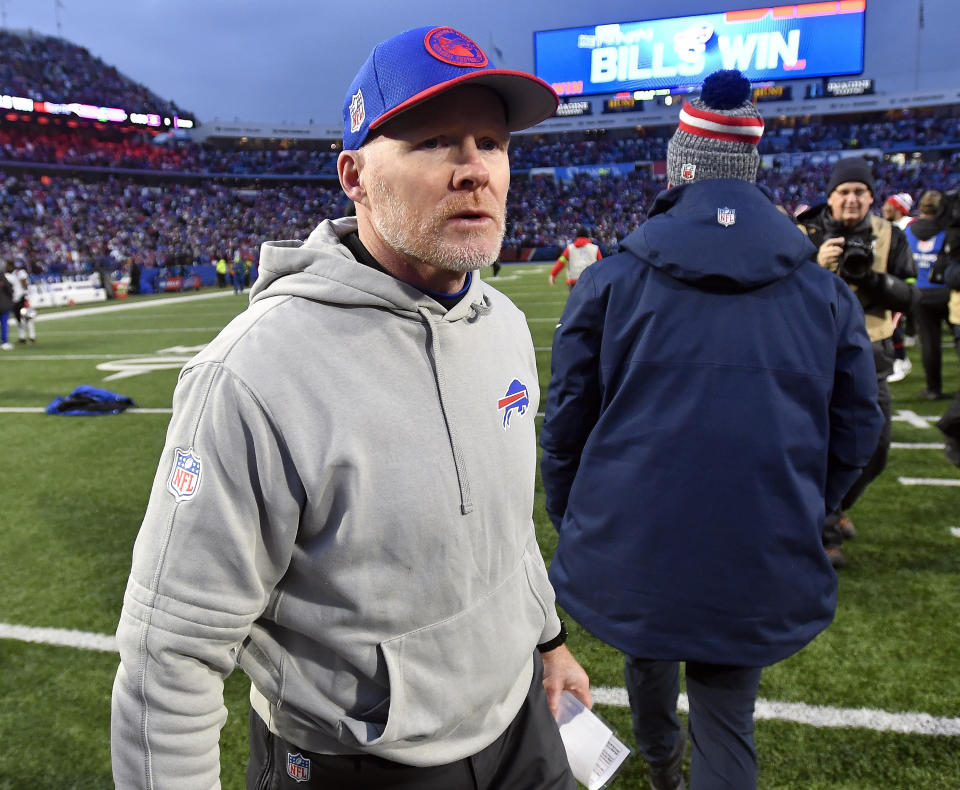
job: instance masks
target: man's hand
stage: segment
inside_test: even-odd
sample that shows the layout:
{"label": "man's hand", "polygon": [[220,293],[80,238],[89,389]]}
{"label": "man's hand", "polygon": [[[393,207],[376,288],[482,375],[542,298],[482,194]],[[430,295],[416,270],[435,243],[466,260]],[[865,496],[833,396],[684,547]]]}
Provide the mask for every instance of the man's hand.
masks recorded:
{"label": "man's hand", "polygon": [[556,648],[542,654],[544,669],[543,684],[546,692],[548,704],[552,714],[556,717],[559,707],[560,694],[564,690],[569,691],[581,701],[588,708],[592,708],[592,699],[589,688],[589,676],[564,644]]}
{"label": "man's hand", "polygon": [[834,237],[826,240],[820,245],[817,255],[817,261],[819,265],[832,271],[837,271],[838,261],[843,250],[845,241],[843,237]]}
{"label": "man's hand", "polygon": [[555,275],[551,274],[549,276],[549,282],[552,286],[555,282]]}

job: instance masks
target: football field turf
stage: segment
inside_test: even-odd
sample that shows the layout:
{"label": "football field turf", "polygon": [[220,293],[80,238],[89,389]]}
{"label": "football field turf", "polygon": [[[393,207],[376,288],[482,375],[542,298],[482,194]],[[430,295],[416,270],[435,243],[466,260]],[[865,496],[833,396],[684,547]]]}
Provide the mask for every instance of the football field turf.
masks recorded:
{"label": "football field turf", "polygon": [[[193,298],[134,299],[43,314],[37,324],[38,343],[0,354],[0,414],[2,502],[0,524],[0,790],[112,788],[109,761],[109,700],[117,658],[111,647],[133,546],[163,443],[177,370],[247,304],[246,297],[211,290]],[[893,388],[896,418],[889,466],[850,513],[860,537],[843,547],[850,564],[841,570],[837,620],[804,651],[763,673],[757,728],[761,788],[880,790],[895,788],[954,790],[960,786],[960,470],[944,460],[941,436],[931,423],[948,405],[918,400],[924,381],[917,348],[912,348],[913,373]],[[506,265],[495,283],[527,313],[537,353],[543,406],[549,374],[551,336],[567,295],[565,286],[547,284],[547,266]],[[623,706],[621,657],[568,621],[571,648],[591,675],[601,715],[632,745],[628,709]],[[226,682],[229,718],[221,738],[223,787],[241,789],[246,760],[247,680],[237,671]],[[138,408],[117,416],[69,418],[45,415],[41,408],[81,384],[103,387],[133,398]],[[543,554],[548,562],[556,543],[538,483],[535,519]],[[633,757],[613,787],[646,788],[646,770],[641,758]],[[944,347],[944,386],[951,393],[960,385],[960,367],[952,350]]]}

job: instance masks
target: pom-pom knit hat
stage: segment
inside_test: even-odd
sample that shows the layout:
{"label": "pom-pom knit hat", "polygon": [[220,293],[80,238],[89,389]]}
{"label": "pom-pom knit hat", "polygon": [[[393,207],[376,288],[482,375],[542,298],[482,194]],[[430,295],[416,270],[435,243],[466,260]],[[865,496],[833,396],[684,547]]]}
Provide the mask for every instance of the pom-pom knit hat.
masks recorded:
{"label": "pom-pom knit hat", "polygon": [[490,67],[488,58],[479,45],[463,34],[449,27],[422,27],[403,32],[377,45],[359,71],[346,94],[343,110],[343,148],[349,150],[359,149],[373,132],[392,118],[445,91],[465,83],[483,85],[495,91],[504,102],[508,131],[517,131],[531,127],[551,116],[559,105],[557,95],[548,84],[528,73]]}
{"label": "pom-pom knit hat", "polygon": [[667,178],[673,186],[715,178],[735,178],[754,182],[760,161],[757,146],[764,130],[764,122],[752,101],[750,83],[738,70],[717,71],[706,78],[698,98],[684,105],[680,115],[678,128],[668,144],[667,163]]}
{"label": "pom-pom knit hat", "polygon": [[888,197],[886,202],[891,205],[903,215],[909,215],[912,209],[914,200],[909,193],[897,193]]}

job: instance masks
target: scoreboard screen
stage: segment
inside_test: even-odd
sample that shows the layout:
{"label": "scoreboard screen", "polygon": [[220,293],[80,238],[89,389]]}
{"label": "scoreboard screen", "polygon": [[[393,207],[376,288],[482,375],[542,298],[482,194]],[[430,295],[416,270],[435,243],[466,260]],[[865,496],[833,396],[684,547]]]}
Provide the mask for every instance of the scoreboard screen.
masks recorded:
{"label": "scoreboard screen", "polygon": [[720,69],[740,69],[752,82],[859,74],[863,72],[864,28],[866,0],[834,0],[671,18],[534,32],[534,61],[536,75],[553,86],[559,95],[592,95],[699,85],[708,74]]}

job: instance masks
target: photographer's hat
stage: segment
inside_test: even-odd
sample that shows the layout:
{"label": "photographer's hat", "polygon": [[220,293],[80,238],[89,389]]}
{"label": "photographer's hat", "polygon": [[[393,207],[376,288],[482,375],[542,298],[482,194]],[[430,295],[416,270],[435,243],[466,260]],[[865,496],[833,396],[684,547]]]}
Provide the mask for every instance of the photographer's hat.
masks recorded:
{"label": "photographer's hat", "polygon": [[751,84],[740,71],[722,69],[705,78],[699,98],[685,104],[680,114],[679,125],[668,145],[667,162],[667,174],[670,184],[677,185],[716,178],[735,178],[754,182],[760,161],[757,146],[764,130],[764,121],[751,100]]}
{"label": "photographer's hat", "polygon": [[508,131],[517,131],[533,126],[551,116],[559,105],[557,95],[547,83],[528,73],[490,67],[486,54],[472,39],[450,27],[422,27],[401,33],[377,45],[359,71],[347,92],[343,110],[343,148],[349,150],[359,149],[373,132],[392,118],[445,91],[466,83],[486,86],[495,91],[504,103]]}
{"label": "photographer's hat", "polygon": [[833,168],[826,191],[828,197],[841,183],[856,182],[865,184],[873,195],[876,196],[876,188],[871,166],[866,160],[860,157],[841,158]]}

